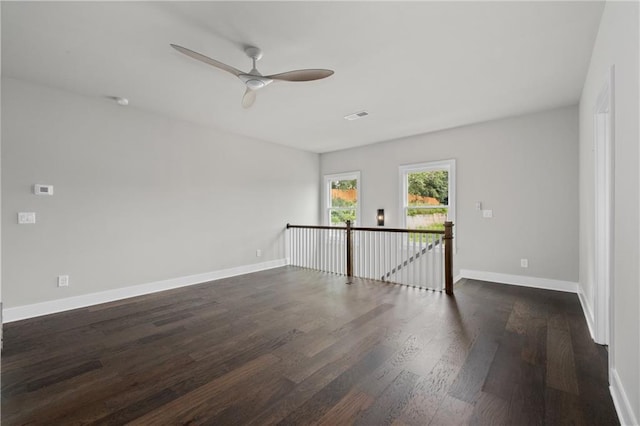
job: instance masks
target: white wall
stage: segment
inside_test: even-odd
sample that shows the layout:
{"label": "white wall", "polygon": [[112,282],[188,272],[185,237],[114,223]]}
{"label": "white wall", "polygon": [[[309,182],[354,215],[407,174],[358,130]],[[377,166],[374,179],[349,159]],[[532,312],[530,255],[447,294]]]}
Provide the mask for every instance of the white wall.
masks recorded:
{"label": "white wall", "polygon": [[[576,107],[567,107],[524,116],[499,120],[352,149],[324,154],[320,157],[322,174],[359,170],[362,174],[362,221],[365,226],[374,225],[376,209],[385,208],[386,226],[400,226],[399,165],[455,158],[457,173],[457,215],[455,223],[457,252],[454,259],[454,275],[461,269],[535,277],[574,282],[578,280],[578,127]],[[493,210],[494,218],[485,220],[475,208],[476,201],[482,201],[483,208]],[[529,258],[529,269],[520,268],[520,258]]]}
{"label": "white wall", "polygon": [[[613,316],[613,346],[610,351],[613,355],[612,365],[630,404],[626,409],[624,401],[617,401],[623,410],[632,412],[636,422],[640,417],[640,317],[639,230],[639,148],[638,122],[640,113],[638,91],[639,8],[637,2],[607,2],[602,17],[580,103],[580,287],[592,309],[594,298],[594,280],[593,276],[595,227],[594,218],[594,115],[596,99],[602,88],[609,68],[615,66],[615,83],[614,106],[615,114],[614,171],[614,236],[613,293],[614,297]],[[621,418],[623,422],[633,420]]]}
{"label": "white wall", "polygon": [[[283,230],[286,223],[315,223],[318,219],[318,155],[220,132],[141,111],[132,106],[124,108],[105,98],[89,98],[9,79],[2,79],[2,284],[5,307],[12,307],[91,293],[285,258]],[[33,211],[37,213],[36,225],[16,225],[18,211]],[[37,183],[54,185],[54,197],[32,195],[32,186]],[[70,288],[57,288],[57,275],[70,274]],[[256,249],[262,249],[262,257],[256,258]]]}

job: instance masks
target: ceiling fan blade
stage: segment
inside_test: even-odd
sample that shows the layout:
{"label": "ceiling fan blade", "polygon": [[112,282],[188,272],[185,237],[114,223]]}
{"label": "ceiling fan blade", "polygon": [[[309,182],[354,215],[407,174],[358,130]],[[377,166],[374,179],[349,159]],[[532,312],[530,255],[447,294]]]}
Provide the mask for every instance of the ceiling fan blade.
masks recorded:
{"label": "ceiling fan blade", "polygon": [[246,108],[250,108],[254,103],[256,99],[256,92],[248,88],[247,88],[244,95],[242,99],[242,107],[246,109]]}
{"label": "ceiling fan blade", "polygon": [[233,67],[223,63],[191,50],[175,44],[170,44],[173,48],[182,53],[190,57],[213,66],[228,72],[236,76],[242,74],[243,72]]}
{"label": "ceiling fan blade", "polygon": [[325,78],[330,76],[334,74],[334,71],[325,69],[305,69],[303,70],[296,70],[273,75],[268,76],[266,77],[275,80],[287,81],[294,82],[300,82],[317,80]]}

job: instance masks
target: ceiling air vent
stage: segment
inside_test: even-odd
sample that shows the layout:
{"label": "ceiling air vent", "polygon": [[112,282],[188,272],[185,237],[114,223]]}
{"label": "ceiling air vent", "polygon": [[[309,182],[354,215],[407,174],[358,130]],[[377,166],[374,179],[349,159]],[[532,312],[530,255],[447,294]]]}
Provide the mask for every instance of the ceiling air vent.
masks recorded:
{"label": "ceiling air vent", "polygon": [[355,120],[368,116],[370,114],[366,111],[361,111],[343,117],[345,119],[350,121]]}

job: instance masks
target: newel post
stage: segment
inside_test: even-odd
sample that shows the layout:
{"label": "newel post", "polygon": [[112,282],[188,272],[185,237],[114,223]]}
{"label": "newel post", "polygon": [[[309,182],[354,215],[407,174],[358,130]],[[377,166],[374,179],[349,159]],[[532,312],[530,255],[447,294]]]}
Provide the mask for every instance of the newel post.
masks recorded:
{"label": "newel post", "polygon": [[447,295],[453,295],[453,223],[449,221],[444,223],[445,231],[443,239],[444,241],[445,259],[445,291]]}
{"label": "newel post", "polygon": [[346,257],[347,255],[346,263],[346,267],[347,271],[346,272],[348,279],[349,284],[351,283],[351,279],[353,275],[353,264],[352,259],[353,255],[352,250],[352,240],[351,221],[347,219],[346,224]]}

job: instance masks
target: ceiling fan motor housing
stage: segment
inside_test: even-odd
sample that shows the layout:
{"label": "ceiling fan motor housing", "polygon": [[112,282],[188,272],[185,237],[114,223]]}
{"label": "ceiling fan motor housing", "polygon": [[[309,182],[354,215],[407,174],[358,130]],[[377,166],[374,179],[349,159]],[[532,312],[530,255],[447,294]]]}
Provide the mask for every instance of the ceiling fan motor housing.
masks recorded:
{"label": "ceiling fan motor housing", "polygon": [[241,74],[238,76],[242,82],[243,81],[248,88],[252,90],[256,90],[260,89],[273,82],[273,80],[263,76],[251,74]]}

